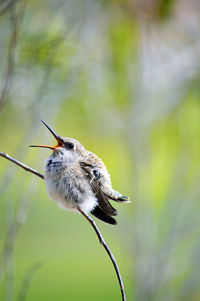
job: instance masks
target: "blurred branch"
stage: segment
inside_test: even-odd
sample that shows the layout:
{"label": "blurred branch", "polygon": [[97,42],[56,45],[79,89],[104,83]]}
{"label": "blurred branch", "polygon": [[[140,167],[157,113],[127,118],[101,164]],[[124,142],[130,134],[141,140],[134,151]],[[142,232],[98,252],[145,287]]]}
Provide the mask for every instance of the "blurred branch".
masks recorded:
{"label": "blurred branch", "polygon": [[14,4],[18,2],[19,0],[7,0],[2,1],[2,2],[0,6],[0,15],[4,14],[7,10],[11,8]]}
{"label": "blurred branch", "polygon": [[12,256],[14,248],[15,239],[18,231],[18,225],[14,222],[12,222],[8,230],[8,232],[5,240],[4,247],[4,251],[2,251],[1,257],[3,257],[3,264],[1,264],[0,271],[0,281],[2,280],[7,267],[8,267],[11,261]]}
{"label": "blurred branch", "polygon": [[26,299],[31,282],[34,275],[43,265],[41,262],[36,262],[30,266],[26,272],[22,281],[20,288],[19,294],[17,300],[22,301],[26,300]]}
{"label": "blurred branch", "polygon": [[[78,209],[78,210],[88,221],[91,224],[99,239],[99,242],[102,244],[110,258],[112,262],[116,272],[120,287],[121,291],[122,299],[124,301],[126,301],[125,293],[122,279],[119,268],[117,264],[117,262],[114,256],[109,248],[106,243],[100,231],[96,225],[93,219],[79,208]],[[0,152],[0,156],[1,156],[6,159],[7,159],[16,164],[25,170],[34,174],[43,179],[44,179],[44,176],[40,173],[24,164],[17,160],[11,157],[7,154],[2,152]]]}
{"label": "blurred branch", "polygon": [[[19,203],[16,214],[8,228],[3,250],[2,251],[0,257],[0,282],[1,282],[5,274],[9,269],[9,267],[12,262],[12,258],[14,251],[15,244],[17,236],[18,235],[22,225],[26,220],[27,216],[27,210],[30,202],[37,188],[37,183],[32,178],[29,182],[28,186],[20,200]],[[11,277],[7,277],[9,281]],[[8,208],[10,214],[10,207],[9,209]]]}
{"label": "blurred branch", "polygon": [[10,12],[11,14],[10,27],[11,25],[11,33],[9,45],[7,63],[7,67],[4,84],[3,87],[0,97],[0,113],[6,100],[6,98],[10,88],[11,82],[14,66],[14,60],[16,45],[18,33],[17,22],[17,15],[15,9],[12,8]]}

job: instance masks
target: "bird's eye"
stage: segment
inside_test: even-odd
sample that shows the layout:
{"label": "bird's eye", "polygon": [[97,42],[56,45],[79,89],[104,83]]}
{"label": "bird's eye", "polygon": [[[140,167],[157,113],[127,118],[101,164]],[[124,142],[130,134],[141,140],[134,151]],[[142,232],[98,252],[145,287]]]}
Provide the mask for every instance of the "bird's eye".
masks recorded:
{"label": "bird's eye", "polygon": [[97,170],[93,170],[93,173],[96,178],[96,179],[100,179],[101,177],[101,175],[99,171]]}
{"label": "bird's eye", "polygon": [[71,150],[74,148],[74,144],[70,142],[66,142],[68,143],[65,143],[65,147],[68,149],[72,149]]}

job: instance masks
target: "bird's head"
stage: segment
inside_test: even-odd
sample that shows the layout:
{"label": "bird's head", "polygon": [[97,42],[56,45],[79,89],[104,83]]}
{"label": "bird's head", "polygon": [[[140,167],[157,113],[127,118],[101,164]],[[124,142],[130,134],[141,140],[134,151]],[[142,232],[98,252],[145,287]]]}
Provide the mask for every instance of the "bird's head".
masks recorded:
{"label": "bird's head", "polygon": [[64,137],[62,137],[56,134],[47,124],[47,123],[42,120],[43,123],[48,129],[52,134],[57,141],[57,143],[55,146],[43,145],[30,145],[30,147],[36,147],[47,148],[53,150],[53,153],[54,157],[63,155],[68,158],[70,157],[71,159],[83,156],[85,150],[81,143],[78,141],[72,138]]}

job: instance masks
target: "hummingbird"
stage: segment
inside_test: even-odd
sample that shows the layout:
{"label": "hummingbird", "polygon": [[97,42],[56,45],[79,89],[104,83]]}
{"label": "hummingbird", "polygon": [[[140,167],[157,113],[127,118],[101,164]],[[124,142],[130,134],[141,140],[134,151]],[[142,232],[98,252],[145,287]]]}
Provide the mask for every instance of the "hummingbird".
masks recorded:
{"label": "hummingbird", "polygon": [[72,138],[63,137],[56,134],[45,121],[42,120],[43,123],[55,138],[57,142],[56,146],[42,145],[30,145],[30,147],[38,147],[51,149],[53,152],[46,160],[44,179],[48,195],[52,199],[57,202],[60,207],[66,210],[78,211],[80,208],[83,212],[92,214],[97,218],[109,224],[117,224],[116,220],[113,216],[117,216],[117,210],[110,204],[109,199],[121,203],[125,203],[130,202],[129,198],[120,193],[112,188],[110,176],[102,160],[95,154],[85,149],[83,145],[78,141]]}

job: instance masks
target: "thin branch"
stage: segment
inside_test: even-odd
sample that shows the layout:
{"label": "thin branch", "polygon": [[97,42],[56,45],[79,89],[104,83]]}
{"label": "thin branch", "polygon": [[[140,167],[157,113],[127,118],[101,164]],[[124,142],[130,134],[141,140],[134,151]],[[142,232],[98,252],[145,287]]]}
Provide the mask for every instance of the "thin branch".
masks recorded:
{"label": "thin branch", "polygon": [[[100,243],[102,244],[110,258],[115,269],[119,283],[121,292],[122,298],[123,301],[126,301],[125,292],[123,283],[119,268],[117,264],[117,262],[114,256],[109,248],[106,243],[100,231],[96,225],[93,219],[79,208],[78,211],[86,218],[93,228],[96,233]],[[25,170],[32,173],[41,178],[44,179],[44,175],[31,168],[17,160],[11,157],[7,154],[2,152],[0,152],[0,156],[1,156],[6,159],[7,159],[16,164]]]}
{"label": "thin branch", "polygon": [[11,157],[7,154],[2,152],[0,152],[0,156],[11,161],[12,162],[16,164],[25,170],[34,174],[43,179],[44,179],[44,175],[43,175],[37,171],[24,164],[17,160]]}
{"label": "thin branch", "polygon": [[79,208],[78,210],[89,222],[93,228],[97,235],[97,236],[99,239],[100,244],[102,244],[110,258],[113,264],[114,268],[116,272],[120,287],[122,298],[123,301],[126,301],[125,292],[123,282],[117,262],[114,256],[109,248],[106,243],[103,237],[94,220],[88,215]]}

